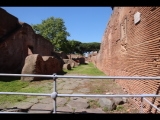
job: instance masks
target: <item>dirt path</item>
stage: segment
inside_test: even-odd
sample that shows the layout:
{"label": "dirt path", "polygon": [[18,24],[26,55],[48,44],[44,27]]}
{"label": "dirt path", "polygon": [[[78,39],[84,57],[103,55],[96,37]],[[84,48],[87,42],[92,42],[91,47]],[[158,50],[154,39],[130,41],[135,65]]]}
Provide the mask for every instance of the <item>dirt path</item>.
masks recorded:
{"label": "dirt path", "polygon": [[[107,103],[104,105],[103,101],[107,99],[108,98],[101,98],[75,97],[57,97],[56,102],[57,100],[57,113],[139,113],[138,109],[137,111],[129,102],[128,99],[124,98],[120,98],[115,100],[121,100],[121,104],[117,103],[116,108],[112,109],[113,105],[112,100],[113,102],[113,99],[109,99]],[[116,84],[113,80],[87,79],[58,78],[57,81],[57,89],[58,93],[69,94],[75,94],[73,93],[80,94],[125,94],[121,88],[121,87]],[[27,96],[29,97],[23,101],[20,102],[10,106],[9,107],[1,111],[19,111],[31,113],[52,113],[53,111],[53,99],[49,97],[41,96],[35,97],[31,96]],[[53,80],[44,80],[42,81],[35,81],[34,80],[33,85],[41,86],[45,87],[45,92],[43,93],[52,93],[53,91]],[[106,104],[110,106],[112,110],[106,109],[105,106]],[[69,75],[71,74],[67,74],[65,75]]]}

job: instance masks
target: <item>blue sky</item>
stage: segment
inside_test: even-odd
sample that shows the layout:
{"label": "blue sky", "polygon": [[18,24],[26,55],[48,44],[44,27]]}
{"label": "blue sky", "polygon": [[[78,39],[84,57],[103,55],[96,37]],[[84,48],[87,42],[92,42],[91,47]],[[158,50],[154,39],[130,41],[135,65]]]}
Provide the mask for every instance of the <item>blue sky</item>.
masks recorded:
{"label": "blue sky", "polygon": [[70,34],[70,37],[66,38],[70,40],[72,40],[73,39],[84,43],[91,42],[101,42],[102,40],[102,38],[108,22],[112,13],[111,7],[106,7],[108,6],[104,7],[1,7],[11,14],[15,16],[20,20],[18,21],[24,22],[30,24],[39,24],[44,20],[52,16],[56,18],[61,18],[64,20],[67,30]]}

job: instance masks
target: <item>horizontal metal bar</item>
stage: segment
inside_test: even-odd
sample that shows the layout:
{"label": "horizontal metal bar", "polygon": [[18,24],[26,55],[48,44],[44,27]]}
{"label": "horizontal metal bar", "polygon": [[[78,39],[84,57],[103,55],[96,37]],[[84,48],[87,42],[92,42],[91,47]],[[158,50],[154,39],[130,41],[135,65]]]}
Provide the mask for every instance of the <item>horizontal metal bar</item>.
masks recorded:
{"label": "horizontal metal bar", "polygon": [[34,74],[10,74],[0,73],[0,76],[16,76],[31,77],[45,77],[50,78],[48,77],[53,78],[53,77],[60,78],[78,78],[93,79],[140,79],[155,80],[160,80],[160,77],[149,77],[141,76],[143,77],[134,76],[130,77],[132,76],[71,76],[57,75],[48,75]]}
{"label": "horizontal metal bar", "polygon": [[[150,94],[146,94],[132,95],[127,95],[129,94],[125,95],[127,94],[119,95],[99,95],[95,94],[91,95],[81,94],[57,94],[57,97],[160,97],[160,95]],[[1,95],[23,95],[38,96],[51,96],[51,94],[39,93],[29,93],[15,92],[0,92]]]}
{"label": "horizontal metal bar", "polygon": [[41,93],[30,93],[16,92],[0,92],[0,95],[24,95],[37,96],[51,96],[51,94]]}
{"label": "horizontal metal bar", "polygon": [[85,95],[81,94],[57,94],[57,97],[160,97],[160,95],[151,94],[147,94],[133,95],[125,95],[127,94],[121,95],[96,95],[98,94],[91,95],[87,95],[83,94]]}
{"label": "horizontal metal bar", "polygon": [[158,109],[157,107],[158,106],[156,106],[150,102],[150,101],[145,98],[143,98],[144,100],[152,106],[159,111],[160,111],[159,107]]}
{"label": "horizontal metal bar", "polygon": [[48,75],[34,74],[10,74],[0,73],[0,76],[14,76],[14,77],[18,76],[22,77],[20,76],[25,77],[48,77],[46,78],[50,77],[53,78],[53,75]]}
{"label": "horizontal metal bar", "polygon": [[150,80],[153,79],[160,80],[160,77],[138,77],[124,76],[66,76],[58,75],[55,77],[62,78],[79,78],[92,79],[146,79]]}

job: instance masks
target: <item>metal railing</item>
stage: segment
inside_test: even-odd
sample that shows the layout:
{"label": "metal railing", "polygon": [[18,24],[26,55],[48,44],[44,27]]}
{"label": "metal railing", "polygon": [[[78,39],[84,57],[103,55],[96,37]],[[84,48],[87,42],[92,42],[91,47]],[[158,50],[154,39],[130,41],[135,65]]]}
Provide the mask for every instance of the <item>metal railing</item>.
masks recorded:
{"label": "metal railing", "polygon": [[[158,108],[148,100],[144,97],[160,97],[160,95],[152,94],[145,94],[131,95],[127,94],[121,95],[101,95],[95,94],[91,95],[79,94],[61,94],[57,93],[56,86],[56,82],[57,78],[74,78],[91,79],[122,79],[131,80],[135,79],[142,80],[160,80],[160,77],[133,77],[115,76],[71,76],[57,75],[55,74],[51,75],[47,75],[29,74],[7,74],[1,73],[0,76],[11,76],[34,77],[42,77],[53,78],[54,82],[53,87],[54,88],[53,92],[49,94],[43,93],[32,93],[14,92],[0,92],[0,95],[19,95],[36,96],[50,96],[53,100],[53,113],[56,113],[56,98],[59,97],[96,97],[100,98],[121,97],[140,97],[141,99],[141,101],[140,112],[143,113],[143,102],[145,101],[153,107],[159,111],[160,111],[160,109]],[[27,112],[0,112],[1,113],[6,113],[6,114],[10,113],[14,114],[16,113],[20,113],[24,114]]]}

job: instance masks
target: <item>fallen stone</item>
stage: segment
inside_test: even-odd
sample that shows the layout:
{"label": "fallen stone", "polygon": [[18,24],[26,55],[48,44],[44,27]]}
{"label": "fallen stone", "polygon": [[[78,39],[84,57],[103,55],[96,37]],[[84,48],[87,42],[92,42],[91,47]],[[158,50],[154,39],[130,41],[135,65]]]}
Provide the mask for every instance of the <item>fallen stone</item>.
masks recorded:
{"label": "fallen stone", "polygon": [[69,63],[69,59],[63,59],[63,60],[65,64]]}
{"label": "fallen stone", "polygon": [[64,106],[67,102],[68,101],[67,98],[63,98],[59,97],[56,99],[57,105],[58,106]]}
{"label": "fallen stone", "polygon": [[63,107],[58,107],[56,111],[58,113],[63,113],[61,114],[68,113],[73,113],[73,109],[69,108],[71,107],[65,106]]}
{"label": "fallen stone", "polygon": [[108,108],[106,109],[110,111],[116,109],[116,105],[115,104],[112,100],[105,98],[99,98],[99,101],[98,102],[102,108]]}
{"label": "fallen stone", "polygon": [[32,114],[38,113],[40,113],[43,114],[41,113],[46,114],[51,114],[52,112],[53,111],[49,111],[37,110],[29,110],[28,113],[30,114],[34,113]]}
{"label": "fallen stone", "polygon": [[75,63],[71,63],[71,66],[72,68],[75,67]]}
{"label": "fallen stone", "polygon": [[0,105],[0,110],[2,110],[8,108],[12,108],[13,106],[13,104],[9,103],[3,103],[1,104]]}
{"label": "fallen stone", "polygon": [[74,111],[76,112],[89,113],[101,113],[99,114],[104,113],[106,113],[100,108],[92,109],[94,108],[90,109],[78,109]]}
{"label": "fallen stone", "polygon": [[[37,63],[43,63],[43,60],[41,56],[37,54],[33,54],[28,56],[25,58],[25,63],[22,70],[21,74],[35,74],[35,69],[37,69],[36,65],[37,67]],[[23,77],[22,75],[21,80],[27,81],[38,80],[42,79],[39,77]],[[42,66],[44,66],[42,64],[38,64]],[[36,74],[40,74],[42,73],[38,73]],[[42,68],[44,67],[40,67]],[[39,71],[41,71],[40,69]]]}
{"label": "fallen stone", "polygon": [[69,64],[64,64],[63,67],[63,69],[71,70],[71,65]]}
{"label": "fallen stone", "polygon": [[31,108],[34,104],[35,103],[25,102],[20,102],[15,104],[14,103],[13,108],[17,107],[19,109],[27,110]]}
{"label": "fallen stone", "polygon": [[21,109],[13,108],[11,109],[5,109],[0,112],[21,112]]}
{"label": "fallen stone", "polygon": [[115,103],[116,105],[120,105],[124,104],[124,102],[122,98],[112,98],[112,99]]}
{"label": "fallen stone", "polygon": [[53,109],[53,103],[48,104],[38,103],[39,104],[35,104],[29,109],[33,111],[35,110],[36,111],[42,111],[40,110],[45,111],[52,111]]}
{"label": "fallen stone", "polygon": [[89,103],[88,105],[87,100],[85,101],[75,100],[71,100],[73,101],[69,101],[67,105],[68,106],[72,109],[85,109],[89,107]]}
{"label": "fallen stone", "polygon": [[79,65],[80,64],[71,59],[63,59],[64,63],[67,64],[71,64],[71,67],[74,67]]}
{"label": "fallen stone", "polygon": [[[51,56],[42,56],[38,54],[32,54],[26,57],[24,66],[21,73],[24,74],[45,74],[50,75],[54,73],[58,73],[62,71],[61,65],[62,66],[61,62],[55,57]],[[21,80],[28,81],[37,80],[41,80],[45,78],[42,77],[21,77]]]}

